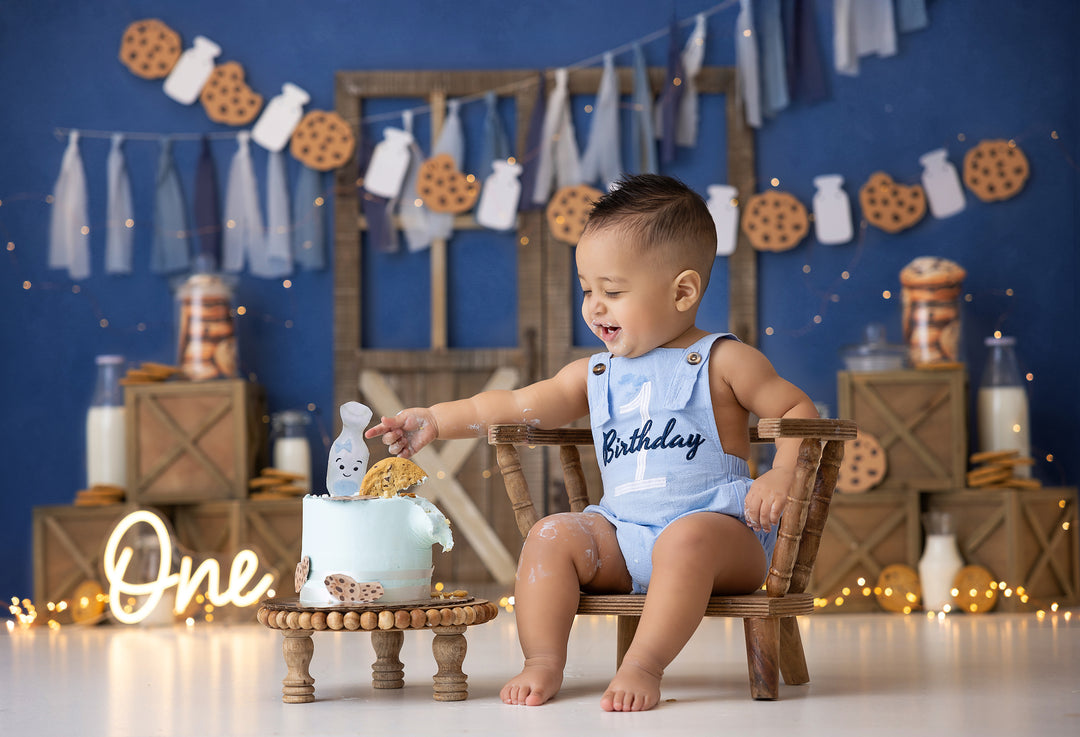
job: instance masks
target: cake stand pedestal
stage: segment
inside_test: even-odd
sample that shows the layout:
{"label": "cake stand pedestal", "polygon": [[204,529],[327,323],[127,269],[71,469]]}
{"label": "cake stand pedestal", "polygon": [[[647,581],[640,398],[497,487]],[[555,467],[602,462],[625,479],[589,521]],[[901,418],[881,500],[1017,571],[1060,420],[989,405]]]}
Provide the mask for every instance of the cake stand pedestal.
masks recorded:
{"label": "cake stand pedestal", "polygon": [[269,628],[281,631],[284,635],[283,650],[287,673],[283,680],[282,699],[284,703],[306,703],[314,701],[314,679],[308,670],[314,651],[313,633],[321,631],[357,631],[370,633],[376,659],[372,667],[373,687],[379,689],[403,688],[405,668],[399,658],[406,630],[429,629],[434,635],[432,650],[439,670],[434,677],[433,698],[438,701],[459,701],[467,698],[467,677],[461,667],[467,650],[465,634],[468,627],[488,622],[498,614],[498,606],[485,600],[469,597],[438,599],[412,604],[370,604],[325,608],[302,606],[297,597],[267,599],[260,603],[257,613],[258,622]]}

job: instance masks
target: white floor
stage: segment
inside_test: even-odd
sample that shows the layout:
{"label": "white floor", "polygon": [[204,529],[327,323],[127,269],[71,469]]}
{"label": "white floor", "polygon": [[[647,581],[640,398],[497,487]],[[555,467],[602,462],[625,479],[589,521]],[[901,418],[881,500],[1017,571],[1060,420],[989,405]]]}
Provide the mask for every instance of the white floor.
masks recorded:
{"label": "white floor", "polygon": [[807,687],[782,686],[778,702],[749,700],[741,623],[723,620],[706,620],[688,647],[666,672],[661,706],[649,713],[604,714],[597,703],[613,669],[614,621],[598,618],[580,618],[572,640],[572,655],[562,693],[546,707],[507,707],[498,700],[498,690],[520,662],[513,615],[502,612],[494,622],[468,630],[469,650],[463,669],[469,674],[469,700],[442,704],[431,699],[431,677],[436,669],[427,632],[408,632],[403,650],[407,686],[399,691],[374,691],[370,684],[371,647],[364,633],[316,633],[312,665],[316,702],[290,706],[281,702],[282,635],[257,625],[202,624],[194,627],[66,626],[56,633],[43,628],[0,634],[0,729],[6,735],[304,735],[584,735],[617,728],[620,735],[698,734],[756,735],[975,735],[979,737],[1080,734],[1080,610],[1067,617],[1063,610],[1040,619],[1034,614],[955,615],[941,620],[890,614],[821,614],[802,620],[811,681]]}

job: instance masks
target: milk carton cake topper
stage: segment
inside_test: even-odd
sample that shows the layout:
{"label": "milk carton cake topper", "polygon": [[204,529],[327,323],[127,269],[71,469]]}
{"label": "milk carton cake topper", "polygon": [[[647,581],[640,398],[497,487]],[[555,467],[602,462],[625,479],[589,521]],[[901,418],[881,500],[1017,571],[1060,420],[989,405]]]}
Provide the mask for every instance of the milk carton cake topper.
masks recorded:
{"label": "milk carton cake topper", "polygon": [[369,451],[364,440],[363,433],[372,417],[372,412],[368,407],[358,402],[352,401],[341,405],[340,414],[343,425],[341,432],[335,440],[331,447],[328,460],[326,482],[327,490],[331,496],[352,496],[359,494],[361,482],[367,470]]}

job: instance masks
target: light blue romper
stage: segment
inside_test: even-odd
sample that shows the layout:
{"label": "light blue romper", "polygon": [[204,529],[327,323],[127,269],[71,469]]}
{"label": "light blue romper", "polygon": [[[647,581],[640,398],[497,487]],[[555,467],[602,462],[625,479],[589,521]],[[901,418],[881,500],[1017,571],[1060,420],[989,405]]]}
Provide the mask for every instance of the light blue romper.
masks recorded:
{"label": "light blue romper", "polygon": [[[588,389],[591,426],[605,491],[598,505],[591,505],[583,511],[601,514],[615,526],[618,542],[633,581],[633,593],[645,593],[652,575],[652,550],[658,536],[669,523],[695,512],[708,511],[727,514],[744,521],[744,500],[751,484],[746,460],[724,453],[716,426],[709,385],[709,354],[716,339],[738,339],[729,333],[710,334],[686,349],[658,348],[638,358],[613,357],[609,352],[591,356]],[[776,531],[755,533],[770,558],[776,537]]]}

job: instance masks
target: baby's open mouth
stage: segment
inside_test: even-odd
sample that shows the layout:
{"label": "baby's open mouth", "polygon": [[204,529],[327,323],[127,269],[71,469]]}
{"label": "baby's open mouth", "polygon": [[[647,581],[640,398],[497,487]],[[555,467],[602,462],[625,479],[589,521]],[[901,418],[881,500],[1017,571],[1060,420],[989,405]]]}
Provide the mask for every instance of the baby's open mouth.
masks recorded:
{"label": "baby's open mouth", "polygon": [[598,331],[599,335],[604,342],[612,342],[621,330],[618,326],[611,326],[597,323],[595,326]]}

